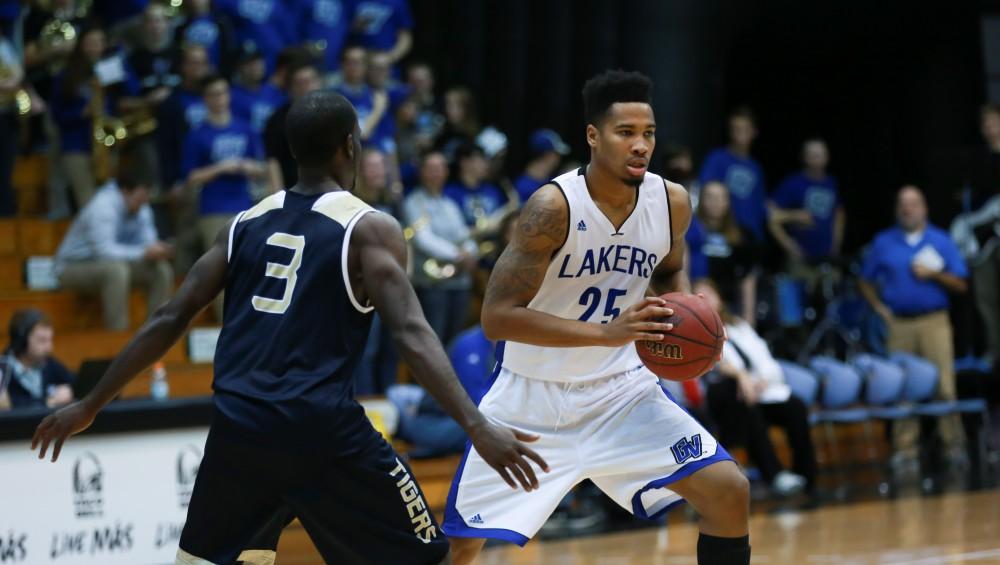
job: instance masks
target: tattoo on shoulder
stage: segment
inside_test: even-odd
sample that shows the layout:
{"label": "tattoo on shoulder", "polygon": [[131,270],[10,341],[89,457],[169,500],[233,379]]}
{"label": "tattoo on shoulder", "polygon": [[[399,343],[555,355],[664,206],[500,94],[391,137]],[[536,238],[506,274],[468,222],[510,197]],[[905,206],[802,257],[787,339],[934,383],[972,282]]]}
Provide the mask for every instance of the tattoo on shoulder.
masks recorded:
{"label": "tattoo on shoulder", "polygon": [[564,243],[567,233],[568,210],[566,208],[561,195],[548,193],[537,195],[529,200],[525,206],[518,221],[518,232],[517,243],[527,251],[539,251],[560,246]]}
{"label": "tattoo on shoulder", "polygon": [[566,237],[568,211],[562,202],[557,199],[563,196],[552,194],[538,194],[530,199],[524,208],[518,222],[518,234],[499,259],[490,278],[484,303],[489,305],[500,299],[516,296],[526,305],[542,283],[550,260],[550,254],[563,244]]}

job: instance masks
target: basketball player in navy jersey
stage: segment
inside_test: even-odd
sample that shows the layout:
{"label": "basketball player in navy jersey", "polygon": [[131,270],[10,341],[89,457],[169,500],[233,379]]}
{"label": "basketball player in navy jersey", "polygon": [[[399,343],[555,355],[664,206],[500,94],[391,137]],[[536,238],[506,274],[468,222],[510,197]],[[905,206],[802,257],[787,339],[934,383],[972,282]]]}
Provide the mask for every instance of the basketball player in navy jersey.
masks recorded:
{"label": "basketball player in navy jersey", "polygon": [[160,309],[121,352],[94,390],[85,398],[43,419],[31,443],[43,459],[51,443],[54,462],[66,438],[89,427],[97,413],[137,374],[168,351],[200,311],[225,289],[224,323],[216,351],[213,386],[215,411],[177,554],[177,563],[198,565],[243,562],[273,563],[273,551],[243,552],[297,515],[327,563],[439,563],[447,558],[448,546],[408,468],[374,429],[353,397],[352,374],[362,353],[374,308],[390,328],[417,379],[467,431],[477,450],[513,489],[517,480],[526,491],[539,485],[527,456],[543,469],[547,464],[521,442],[535,440],[534,436],[494,425],[484,418],[462,389],[439,342],[425,320],[404,269],[406,248],[402,232],[394,218],[375,211],[344,189],[354,185],[360,149],[356,112],[347,100],[334,92],[315,92],[295,102],[287,117],[288,142],[299,166],[299,183],[238,214],[191,270],[175,297]]}
{"label": "basketball player in navy jersey", "polygon": [[748,482],[719,443],[660,388],[658,378],[642,365],[633,343],[638,340],[658,340],[673,327],[656,320],[673,313],[651,292],[688,291],[690,285],[682,269],[691,210],[686,190],[646,170],[655,145],[655,122],[651,104],[652,83],[642,74],[611,70],[588,81],[583,91],[590,164],[556,178],[533,194],[520,215],[518,232],[498,261],[488,284],[481,318],[486,335],[498,342],[495,379],[478,407],[494,422],[540,437],[534,447],[553,467],[532,493],[511,492],[491,476],[490,464],[472,444],[457,471],[446,507],[444,532],[452,538],[453,558],[459,564],[471,563],[488,537],[523,544],[536,533],[567,492],[581,480],[590,479],[612,499],[641,518],[656,519],[684,498],[699,512],[698,562],[703,565],[749,564]]}

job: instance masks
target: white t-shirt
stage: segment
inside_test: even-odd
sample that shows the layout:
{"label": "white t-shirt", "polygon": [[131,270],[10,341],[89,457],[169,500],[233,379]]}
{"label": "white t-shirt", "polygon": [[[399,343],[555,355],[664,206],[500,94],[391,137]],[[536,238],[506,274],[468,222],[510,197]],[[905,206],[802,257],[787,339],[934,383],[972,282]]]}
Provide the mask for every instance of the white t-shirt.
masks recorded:
{"label": "white t-shirt", "polygon": [[771,353],[767,344],[746,321],[739,319],[726,325],[728,339],[723,352],[723,361],[727,362],[740,369],[747,370],[747,364],[736,348],[743,353],[749,361],[751,377],[755,380],[763,380],[768,384],[757,401],[761,403],[780,403],[788,400],[791,393],[790,387],[785,383],[782,369]]}

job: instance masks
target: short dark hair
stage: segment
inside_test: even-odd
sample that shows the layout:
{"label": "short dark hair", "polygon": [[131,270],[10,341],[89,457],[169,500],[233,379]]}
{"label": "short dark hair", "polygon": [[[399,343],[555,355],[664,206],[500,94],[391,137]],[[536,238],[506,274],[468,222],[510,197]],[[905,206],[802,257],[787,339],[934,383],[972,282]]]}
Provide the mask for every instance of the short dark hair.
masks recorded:
{"label": "short dark hair", "polygon": [[299,60],[288,66],[287,70],[284,76],[284,82],[282,86],[286,91],[290,89],[295,75],[301,71],[306,69],[310,69],[317,73],[317,75],[321,75],[319,66],[312,59],[307,59],[303,60]]}
{"label": "short dark hair", "polygon": [[338,59],[342,62],[346,60],[346,57],[349,51],[356,49],[361,49],[367,56],[368,50],[361,44],[356,42],[352,42],[347,44],[342,48]]}
{"label": "short dark hair", "polygon": [[328,164],[339,149],[347,143],[348,136],[354,133],[357,122],[356,111],[349,101],[339,93],[327,90],[319,90],[308,94],[293,103],[286,118],[286,134],[291,152],[300,166],[307,167],[320,167]]}
{"label": "short dark hair", "polygon": [[735,118],[743,118],[749,120],[756,127],[756,116],[749,106],[741,105],[743,106],[738,106],[731,111],[728,118],[731,120]]}
{"label": "short dark hair", "polygon": [[651,104],[652,100],[652,81],[646,76],[637,72],[631,72],[618,69],[606,71],[593,77],[585,83],[582,93],[583,97],[585,119],[588,124],[596,124],[604,118],[612,105],[619,102],[639,102]]}
{"label": "short dark hair", "polygon": [[40,325],[48,327],[52,325],[45,313],[35,308],[26,308],[17,310],[10,319],[8,328],[9,332],[9,348],[16,355],[21,355],[27,350],[29,337],[34,328]]}
{"label": "short dark hair", "polygon": [[486,157],[484,149],[472,141],[465,141],[456,148],[454,156],[456,163],[460,162],[465,159],[474,156]]}
{"label": "short dark hair", "polygon": [[309,49],[302,46],[292,46],[282,49],[277,55],[275,61],[275,70],[290,68],[296,65],[308,62],[315,62],[315,58]]}
{"label": "short dark hair", "polygon": [[227,79],[220,74],[216,73],[211,73],[203,77],[199,82],[199,91],[203,96],[207,89],[216,83],[222,81],[226,82],[227,86],[229,84]]}

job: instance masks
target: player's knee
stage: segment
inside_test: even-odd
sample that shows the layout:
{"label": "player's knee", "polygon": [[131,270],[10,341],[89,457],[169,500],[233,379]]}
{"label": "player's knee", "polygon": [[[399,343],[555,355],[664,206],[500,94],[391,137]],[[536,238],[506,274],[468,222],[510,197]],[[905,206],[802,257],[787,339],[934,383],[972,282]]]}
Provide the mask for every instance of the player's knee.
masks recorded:
{"label": "player's knee", "polygon": [[454,565],[467,565],[473,562],[480,552],[484,545],[486,539],[476,538],[469,538],[449,537],[451,551],[450,555],[451,561]]}
{"label": "player's knee", "polygon": [[712,494],[707,499],[711,508],[710,513],[716,517],[729,521],[745,521],[749,515],[750,483],[735,464],[722,464],[714,466],[710,487]]}

